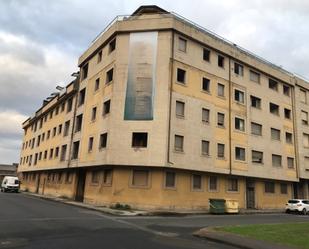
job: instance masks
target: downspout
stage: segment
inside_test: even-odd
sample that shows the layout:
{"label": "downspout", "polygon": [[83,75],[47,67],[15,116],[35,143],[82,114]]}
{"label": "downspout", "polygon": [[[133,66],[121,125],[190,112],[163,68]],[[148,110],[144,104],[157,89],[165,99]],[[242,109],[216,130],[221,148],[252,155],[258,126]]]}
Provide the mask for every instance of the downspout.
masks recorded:
{"label": "downspout", "polygon": [[167,139],[168,137],[167,152],[167,165],[172,164],[173,164],[170,160],[170,154],[171,130],[171,123],[172,101],[173,83],[174,65],[174,30],[172,30],[171,49],[170,68],[170,76],[169,99],[169,108],[168,127],[168,134]]}
{"label": "downspout", "polygon": [[299,158],[298,141],[297,124],[297,118],[296,107],[295,94],[296,82],[297,82],[295,78],[294,77],[295,83],[294,81],[295,85],[294,87],[291,87],[292,105],[293,121],[293,135],[295,155],[295,163],[296,177],[300,182],[299,175]]}
{"label": "downspout", "polygon": [[232,122],[231,117],[231,98],[232,94],[231,77],[231,58],[229,57],[228,56],[229,60],[229,77],[228,81],[229,91],[228,99],[229,103],[228,109],[230,110],[228,111],[229,117],[229,133],[228,137],[229,141],[229,173],[231,176],[232,172],[232,152],[231,135],[231,126]]}
{"label": "downspout", "polygon": [[[70,136],[69,150],[67,167],[69,168],[70,166],[71,160],[71,156],[72,150],[73,140],[75,125],[76,115],[77,109],[78,97],[78,93],[80,77],[77,77],[74,84],[75,84],[76,95],[74,105],[73,115],[72,124],[72,128]],[[72,98],[74,101],[74,96]]]}

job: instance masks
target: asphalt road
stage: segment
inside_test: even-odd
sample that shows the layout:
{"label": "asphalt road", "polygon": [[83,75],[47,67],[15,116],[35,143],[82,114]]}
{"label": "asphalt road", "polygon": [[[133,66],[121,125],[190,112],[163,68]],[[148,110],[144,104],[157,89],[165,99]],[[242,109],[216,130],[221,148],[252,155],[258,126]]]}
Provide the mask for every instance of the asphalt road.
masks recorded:
{"label": "asphalt road", "polygon": [[41,199],[21,194],[7,193],[0,193],[0,248],[63,249],[94,249],[98,248],[127,249],[157,249],[155,248],[181,249],[186,248],[191,249],[210,249],[214,248],[219,249],[234,249],[232,247],[196,238],[191,235],[192,232],[206,226],[241,224],[296,222],[309,221],[309,216],[287,215],[283,214],[279,215],[252,215],[214,216],[210,215],[198,216],[172,217],[118,217],[107,215],[97,212],[71,206],[65,204]]}

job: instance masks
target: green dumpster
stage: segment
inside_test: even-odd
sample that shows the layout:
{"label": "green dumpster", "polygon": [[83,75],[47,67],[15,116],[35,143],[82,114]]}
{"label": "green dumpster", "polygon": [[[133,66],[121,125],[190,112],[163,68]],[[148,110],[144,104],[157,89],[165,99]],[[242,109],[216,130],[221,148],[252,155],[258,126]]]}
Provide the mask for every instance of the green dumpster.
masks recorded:
{"label": "green dumpster", "polygon": [[217,214],[224,214],[225,212],[225,201],[226,203],[225,199],[209,199],[209,207],[210,207],[209,209],[210,213]]}

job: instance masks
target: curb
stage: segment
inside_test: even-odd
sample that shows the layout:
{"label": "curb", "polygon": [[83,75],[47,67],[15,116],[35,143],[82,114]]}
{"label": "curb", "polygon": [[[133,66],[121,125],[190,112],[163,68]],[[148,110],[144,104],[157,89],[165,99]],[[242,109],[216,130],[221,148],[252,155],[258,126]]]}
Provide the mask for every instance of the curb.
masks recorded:
{"label": "curb", "polygon": [[254,239],[230,233],[218,231],[216,231],[211,228],[203,228],[193,233],[193,237],[194,236],[205,239],[211,241],[243,249],[262,249],[260,248],[267,249],[295,249],[295,247],[291,247],[283,245],[275,244],[271,242],[268,242]]}

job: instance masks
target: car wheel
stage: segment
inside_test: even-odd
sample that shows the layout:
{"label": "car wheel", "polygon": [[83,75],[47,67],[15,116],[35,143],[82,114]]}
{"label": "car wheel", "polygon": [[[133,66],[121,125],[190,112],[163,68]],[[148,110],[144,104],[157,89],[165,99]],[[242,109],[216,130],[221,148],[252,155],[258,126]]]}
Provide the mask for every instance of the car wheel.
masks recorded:
{"label": "car wheel", "polygon": [[289,208],[288,210],[287,208],[286,213],[289,214],[290,212]]}
{"label": "car wheel", "polygon": [[302,214],[305,215],[307,214],[307,210],[305,208],[302,210]]}

